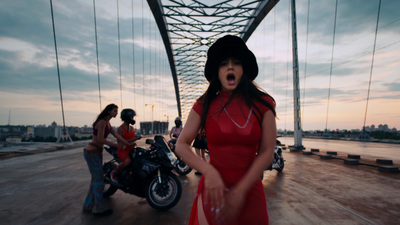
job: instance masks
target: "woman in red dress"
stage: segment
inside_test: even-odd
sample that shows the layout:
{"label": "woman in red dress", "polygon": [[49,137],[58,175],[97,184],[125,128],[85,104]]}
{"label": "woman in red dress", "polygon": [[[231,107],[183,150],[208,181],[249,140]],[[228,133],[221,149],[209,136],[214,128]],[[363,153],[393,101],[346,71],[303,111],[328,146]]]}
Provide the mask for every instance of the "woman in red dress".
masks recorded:
{"label": "woman in red dress", "polygon": [[[125,168],[131,163],[130,154],[134,149],[136,145],[135,142],[141,138],[140,136],[136,136],[136,134],[133,126],[135,123],[134,117],[136,116],[136,112],[133,109],[128,108],[121,110],[121,119],[123,122],[116,131],[124,140],[128,141],[132,145],[128,146],[124,146],[123,148],[118,148],[117,153],[118,157],[121,159],[122,163],[115,167],[111,174],[111,181],[118,184],[119,175],[121,171]],[[120,143],[120,141],[117,142]]]}
{"label": "woman in red dress", "polygon": [[[227,35],[217,40],[208,50],[205,68],[205,76],[210,83],[206,92],[197,100],[189,114],[185,128],[179,137],[176,146],[176,151],[188,165],[203,174],[200,180],[197,194],[193,205],[189,224],[268,224],[268,215],[265,195],[260,176],[265,169],[272,163],[276,139],[275,102],[273,98],[258,88],[253,81],[259,72],[255,56],[247,47],[242,39],[231,35]],[[206,132],[210,159],[209,164],[201,159],[192,152],[190,146],[199,129]]]}

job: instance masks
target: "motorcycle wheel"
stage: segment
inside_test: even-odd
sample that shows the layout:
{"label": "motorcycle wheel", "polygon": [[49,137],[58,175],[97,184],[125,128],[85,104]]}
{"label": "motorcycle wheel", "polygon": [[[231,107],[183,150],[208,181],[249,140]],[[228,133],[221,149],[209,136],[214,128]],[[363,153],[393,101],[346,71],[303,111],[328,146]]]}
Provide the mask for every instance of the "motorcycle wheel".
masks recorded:
{"label": "motorcycle wheel", "polygon": [[151,180],[147,186],[146,191],[146,199],[150,206],[156,209],[161,210],[167,210],[173,207],[177,204],[181,197],[182,193],[182,187],[180,182],[176,175],[172,174],[161,174],[161,183],[159,183],[159,176],[154,176]]}
{"label": "motorcycle wheel", "polygon": [[175,165],[174,169],[179,175],[184,176],[188,174],[192,171],[192,167],[191,169],[183,160],[179,159],[177,164]]}
{"label": "motorcycle wheel", "polygon": [[283,170],[284,166],[284,159],[282,158],[278,159],[280,160],[279,164],[279,168],[276,168],[277,171],[280,172]]}
{"label": "motorcycle wheel", "polygon": [[111,163],[106,163],[103,165],[104,179],[104,186],[103,197],[106,198],[107,198],[114,194],[118,189],[118,187],[114,186],[110,181],[111,177],[111,173],[112,171],[116,166],[115,164]]}

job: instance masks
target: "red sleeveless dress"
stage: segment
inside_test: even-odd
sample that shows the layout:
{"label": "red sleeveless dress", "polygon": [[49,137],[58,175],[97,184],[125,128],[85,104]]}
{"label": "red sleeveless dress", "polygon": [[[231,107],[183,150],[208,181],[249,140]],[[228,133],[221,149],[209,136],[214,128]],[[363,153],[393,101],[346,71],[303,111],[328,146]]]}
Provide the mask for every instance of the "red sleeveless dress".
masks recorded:
{"label": "red sleeveless dress", "polygon": [[[135,148],[132,146],[126,146],[122,149],[118,149],[117,153],[118,157],[123,161],[121,162],[125,162],[126,159],[129,159],[129,153]],[[122,137],[126,140],[129,140],[135,137],[135,132],[133,128],[131,126],[130,129],[132,129],[132,132],[130,132],[123,126],[121,127],[124,129],[124,133]]]}
{"label": "red sleeveless dress", "polygon": [[[214,166],[219,172],[227,188],[234,186],[244,175],[250,167],[255,159],[261,137],[261,128],[260,123],[251,110],[257,113],[258,117],[262,121],[262,116],[269,108],[257,102],[256,104],[261,113],[248,107],[241,96],[237,94],[225,108],[226,110],[221,108],[228,100],[230,96],[229,93],[223,91],[211,102],[205,126],[205,131],[207,138],[210,160],[210,164]],[[238,216],[230,225],[251,225],[268,224],[268,217],[266,201],[263,185],[260,178],[248,192],[246,196],[245,201]],[[199,183],[197,195],[194,201],[189,224],[193,225],[198,224],[198,212],[197,201],[200,194],[204,198],[204,175],[202,176]],[[210,205],[204,205],[204,199],[202,200],[203,210],[209,225],[217,224],[211,213]],[[203,108],[203,101],[198,100],[192,108],[201,116]],[[262,97],[275,107],[275,103],[271,97],[266,96]]]}

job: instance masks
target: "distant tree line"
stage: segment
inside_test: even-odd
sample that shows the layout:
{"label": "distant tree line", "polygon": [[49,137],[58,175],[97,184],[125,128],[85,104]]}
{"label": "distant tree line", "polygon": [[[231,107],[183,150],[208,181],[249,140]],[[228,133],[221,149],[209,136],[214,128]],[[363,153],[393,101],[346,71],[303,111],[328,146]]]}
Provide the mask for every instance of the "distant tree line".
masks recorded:
{"label": "distant tree line", "polygon": [[[302,131],[303,137],[320,137],[339,138],[343,138],[358,139],[362,131],[358,130],[333,130],[325,131],[318,130],[314,131]],[[378,131],[369,131],[365,132],[370,136],[368,137],[379,140],[400,140],[400,132],[386,131],[381,131],[376,130]],[[283,135],[283,136],[287,135],[291,136],[295,133],[292,131],[278,131],[278,135]]]}
{"label": "distant tree line", "polygon": [[400,134],[398,132],[394,133],[395,132],[376,131],[375,131],[367,133],[373,138],[382,140],[380,139],[384,139],[399,140],[400,140]]}

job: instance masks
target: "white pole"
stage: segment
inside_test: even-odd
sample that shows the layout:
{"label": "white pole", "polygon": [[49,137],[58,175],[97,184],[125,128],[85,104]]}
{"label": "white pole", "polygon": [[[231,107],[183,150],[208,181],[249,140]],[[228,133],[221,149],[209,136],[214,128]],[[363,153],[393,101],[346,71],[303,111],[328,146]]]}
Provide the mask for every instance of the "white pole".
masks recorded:
{"label": "white pole", "polygon": [[291,1],[292,34],[292,43],[293,65],[293,86],[294,108],[294,150],[298,150],[303,151],[302,140],[301,117],[300,112],[300,99],[299,76],[298,58],[297,37],[297,30],[296,17],[295,0]]}

